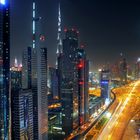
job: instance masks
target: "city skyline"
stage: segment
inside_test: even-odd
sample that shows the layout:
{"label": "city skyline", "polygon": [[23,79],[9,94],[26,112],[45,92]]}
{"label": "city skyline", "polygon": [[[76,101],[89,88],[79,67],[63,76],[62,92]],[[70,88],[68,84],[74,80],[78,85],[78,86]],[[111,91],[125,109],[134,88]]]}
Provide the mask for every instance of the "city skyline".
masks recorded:
{"label": "city skyline", "polygon": [[112,2],[109,0],[105,1],[89,0],[60,0],[55,1],[49,0],[45,1],[41,0],[39,1],[35,0],[18,2],[15,0],[0,0],[0,140],[94,140],[117,140],[140,139],[140,75],[140,49],[139,45],[140,41],[139,28],[139,7],[140,3],[136,0],[132,2],[132,0]]}
{"label": "city skyline", "polygon": [[[89,60],[93,62],[94,68],[99,67],[107,62],[114,63],[119,59],[121,52],[125,56],[130,64],[135,62],[139,56],[140,49],[139,48],[140,42],[139,40],[140,36],[139,32],[140,28],[139,4],[140,4],[137,0],[133,1],[130,0],[126,2],[122,1],[113,2],[109,1],[104,2],[101,0],[100,2],[96,1],[85,1],[61,0],[62,29],[62,40],[64,37],[64,28],[74,27],[80,31],[80,44],[84,44],[88,55]],[[12,60],[16,57],[21,60],[20,54],[22,50],[31,44],[32,35],[31,34],[31,6],[32,1],[21,2],[14,0],[11,4],[12,26],[12,40],[16,41],[12,41],[11,52],[11,56]],[[42,0],[38,2],[37,1],[38,15],[42,17],[42,25],[41,30],[43,30],[46,37],[46,41],[45,44],[49,52],[48,57],[49,65],[55,66],[55,60],[57,40],[57,35],[58,5],[59,1],[44,1]],[[19,8],[20,12],[16,12]],[[26,12],[24,10],[26,6]],[[16,48],[16,52],[13,48]]]}

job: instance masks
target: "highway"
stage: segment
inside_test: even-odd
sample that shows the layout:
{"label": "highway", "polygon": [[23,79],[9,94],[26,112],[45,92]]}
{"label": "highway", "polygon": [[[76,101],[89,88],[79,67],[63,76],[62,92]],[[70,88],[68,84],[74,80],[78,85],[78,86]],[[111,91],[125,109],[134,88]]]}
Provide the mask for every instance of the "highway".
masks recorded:
{"label": "highway", "polygon": [[[70,136],[65,139],[67,140],[84,139],[84,137],[88,132],[98,121],[99,120],[103,117],[101,116],[104,116],[105,112],[107,111],[110,106],[112,106],[112,103],[114,108],[116,105],[116,103],[114,104],[113,105],[114,101],[116,102],[115,98],[116,99],[114,94],[110,94],[112,95],[112,99],[114,99],[110,102],[111,103],[107,105],[103,105],[100,109],[100,113],[99,111],[97,115],[95,118],[91,117],[88,122],[84,124],[84,125],[80,127],[80,130],[78,129],[72,132]],[[97,91],[98,93],[98,88]],[[112,107],[111,108],[113,111]]]}
{"label": "highway", "polygon": [[[106,109],[102,116],[100,116],[100,120],[99,118],[94,125],[90,130],[88,133],[86,133],[85,137],[84,135],[84,140],[89,140],[96,139],[104,127],[104,126],[107,122],[108,120],[109,122],[110,116],[109,116],[109,118],[107,114],[111,114],[110,115],[113,114],[119,103],[119,100],[115,98],[111,105]],[[102,122],[102,119],[104,123],[100,123]]]}
{"label": "highway", "polygon": [[[80,139],[88,140],[119,140],[123,139],[124,134],[127,127],[132,118],[139,112],[140,112],[140,107],[139,109],[140,103],[140,81],[137,81],[118,88],[113,89],[112,91],[116,96],[115,100],[95,122],[94,124],[87,133],[85,131],[85,135],[81,130],[81,137],[82,135],[85,136]],[[90,126],[91,124],[89,123],[85,125],[86,128]],[[83,132],[85,130],[84,128]],[[72,135],[71,139],[73,137]],[[109,113],[109,117],[108,115]]]}
{"label": "highway", "polygon": [[112,91],[116,94],[116,98],[119,102],[119,103],[116,108],[113,114],[108,122],[101,132],[100,131],[97,140],[120,140],[122,139],[126,129],[130,121],[140,110],[140,81],[136,81],[128,85],[118,88],[117,88]]}

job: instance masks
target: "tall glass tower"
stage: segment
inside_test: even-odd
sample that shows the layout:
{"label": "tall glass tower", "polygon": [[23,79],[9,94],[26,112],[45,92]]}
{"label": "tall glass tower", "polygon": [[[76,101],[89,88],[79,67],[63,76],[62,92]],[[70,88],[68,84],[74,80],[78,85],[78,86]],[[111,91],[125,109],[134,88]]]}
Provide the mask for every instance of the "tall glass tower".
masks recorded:
{"label": "tall glass tower", "polygon": [[10,6],[9,0],[0,0],[0,140],[8,140],[9,138],[9,119],[10,121],[9,112],[9,89],[10,65],[10,17],[9,10],[10,12],[9,4]]}
{"label": "tall glass tower", "polygon": [[48,114],[47,95],[47,49],[44,44],[45,38],[44,36],[39,34],[41,30],[37,29],[40,27],[41,18],[36,16],[36,5],[35,0],[33,0],[33,21],[32,19],[33,25],[33,30],[32,28],[33,34],[33,42],[31,57],[31,80],[32,86],[31,84],[33,95],[33,127],[34,135],[33,139],[36,140],[47,140],[48,138]]}
{"label": "tall glass tower", "polygon": [[63,52],[62,65],[61,72],[62,70],[61,86],[61,90],[62,108],[62,128],[65,133],[66,136],[70,134],[74,129],[78,128],[79,124],[78,125],[79,121],[78,102],[78,79],[77,62],[77,58],[78,40],[78,34],[75,29],[74,31],[73,29],[71,30],[67,30],[65,34],[65,38],[63,41]]}
{"label": "tall glass tower", "polygon": [[58,58],[62,53],[62,45],[61,32],[62,28],[61,30],[61,13],[60,4],[59,2],[58,13],[58,28],[57,41],[57,46],[56,57],[57,55],[56,60],[56,68],[58,68],[58,63],[57,60],[58,62]]}

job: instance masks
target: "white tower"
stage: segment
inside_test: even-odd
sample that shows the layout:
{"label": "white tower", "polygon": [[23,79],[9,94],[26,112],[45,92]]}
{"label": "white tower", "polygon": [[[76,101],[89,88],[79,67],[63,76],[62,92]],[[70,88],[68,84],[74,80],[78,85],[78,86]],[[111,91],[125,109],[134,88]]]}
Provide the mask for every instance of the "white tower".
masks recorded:
{"label": "white tower", "polygon": [[[58,7],[58,34],[57,34],[57,51],[56,54],[58,58],[59,55],[62,53],[62,39],[61,39],[61,31],[63,30],[61,29],[61,9],[60,9],[60,2]],[[56,69],[58,64],[56,59]],[[57,59],[57,58],[56,58]]]}

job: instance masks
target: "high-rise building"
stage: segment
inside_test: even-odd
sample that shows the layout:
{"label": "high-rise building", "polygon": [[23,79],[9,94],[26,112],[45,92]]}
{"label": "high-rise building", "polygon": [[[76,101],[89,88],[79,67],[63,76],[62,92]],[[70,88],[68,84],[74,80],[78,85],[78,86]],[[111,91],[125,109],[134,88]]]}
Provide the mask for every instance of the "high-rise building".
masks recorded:
{"label": "high-rise building", "polygon": [[109,88],[110,84],[109,81],[110,83],[110,71],[108,70],[102,70],[101,73],[100,85],[101,87],[101,97],[105,99],[109,99],[110,97],[110,86]]}
{"label": "high-rise building", "polygon": [[11,97],[11,128],[12,132],[11,139],[14,140],[32,140],[33,138],[33,94],[31,90],[20,90],[20,89],[16,87],[17,88],[12,88]]}
{"label": "high-rise building", "polygon": [[79,89],[79,93],[78,91],[79,95],[79,119],[80,117],[79,121],[79,125],[81,125],[85,123],[88,119],[89,114],[88,109],[89,108],[88,105],[89,104],[88,101],[88,87],[89,71],[89,61],[87,60],[85,50],[83,48],[79,48],[78,51],[78,73]]}
{"label": "high-rise building", "polygon": [[122,84],[125,84],[127,81],[127,63],[125,58],[123,58],[120,62],[120,68],[119,66],[120,74],[120,80]]}
{"label": "high-rise building", "polygon": [[32,91],[27,89],[21,90],[22,86],[22,69],[21,65],[18,65],[16,59],[15,60],[15,65],[10,69],[11,75],[11,139],[14,140],[22,139],[24,140],[29,139],[33,139],[33,96]]}
{"label": "high-rise building", "polygon": [[22,87],[22,66],[18,65],[20,66],[15,66],[17,65],[14,66],[10,68],[11,82],[11,89],[16,88],[17,88],[21,89]]}
{"label": "high-rise building", "polygon": [[58,76],[58,96],[61,101],[62,95],[61,91],[61,87],[62,83],[61,85],[62,78],[62,74],[63,62],[63,54],[60,54],[57,59],[58,61],[57,60],[58,64],[58,68],[57,66],[58,70],[57,68]]}
{"label": "high-rise building", "polygon": [[58,58],[61,53],[62,55],[62,45],[61,32],[62,28],[61,30],[61,13],[60,4],[59,2],[58,11],[58,28],[57,41],[57,46],[56,57],[57,55],[56,60],[56,69],[58,66]]}
{"label": "high-rise building", "polygon": [[50,67],[49,68],[49,75],[50,87],[50,91],[52,95],[53,98],[55,99],[59,97],[58,94],[58,70],[56,68]]}
{"label": "high-rise building", "polygon": [[117,61],[116,63],[111,66],[111,79],[114,80],[119,80],[120,76],[119,65]]}
{"label": "high-rise building", "polygon": [[32,80],[31,75],[31,64],[32,50],[32,46],[31,48],[30,46],[26,48],[23,53],[22,58],[22,62],[23,66],[22,71],[22,88],[25,89],[31,89],[31,82],[32,84],[31,78]]}
{"label": "high-rise building", "polygon": [[140,58],[138,58],[137,62],[135,64],[135,68],[134,75],[135,79],[139,79],[140,77]]}
{"label": "high-rise building", "polygon": [[79,120],[78,103],[78,79],[77,62],[77,58],[78,40],[78,35],[77,31],[73,30],[67,30],[65,33],[65,38],[63,41],[63,54],[61,71],[62,72],[61,91],[62,109],[62,128],[65,133],[65,135],[69,135],[74,129],[78,128],[79,124]]}
{"label": "high-rise building", "polygon": [[2,0],[1,2],[0,0],[0,139],[3,140],[8,140],[10,137],[9,131],[10,125],[10,116],[9,112],[10,107],[9,105],[10,95],[9,91],[10,75],[10,0],[4,1],[6,0]]}
{"label": "high-rise building", "polygon": [[58,73],[59,92],[60,98],[62,102],[62,129],[66,136],[68,135],[74,130],[78,128],[85,123],[88,119],[88,82],[89,64],[88,60],[86,58],[86,54],[83,48],[79,48],[78,43],[78,36],[79,32],[77,30],[73,29],[67,30],[65,30],[65,38],[63,41],[63,52],[58,58]]}
{"label": "high-rise building", "polygon": [[33,101],[33,115],[34,133],[34,140],[47,140],[48,138],[48,113],[47,94],[47,48],[44,47],[44,43],[45,37],[42,35],[40,35],[38,30],[36,30],[36,26],[40,23],[40,19],[42,18],[37,18],[36,15],[36,4],[37,3],[33,2],[33,31],[33,41],[32,52],[31,63],[32,83]]}
{"label": "high-rise building", "polygon": [[[34,53],[32,56],[32,83],[33,99],[33,103],[34,123],[34,139],[45,140],[47,139],[47,131],[48,121],[47,123],[48,117],[47,119],[48,115],[47,98],[47,48],[43,48],[44,47],[40,48],[33,48],[36,49],[32,52]],[[35,51],[36,50],[38,51]]]}
{"label": "high-rise building", "polygon": [[78,98],[79,96],[78,102],[79,100],[79,125],[81,125],[85,123],[85,121],[89,120],[88,119],[88,113],[89,115],[88,110],[88,79],[89,75],[88,77],[89,71],[89,63],[87,59],[86,58],[86,54],[83,48],[79,48],[78,51],[78,83],[79,81],[78,85],[79,89],[78,91],[79,95]]}

